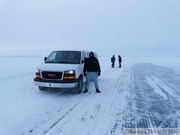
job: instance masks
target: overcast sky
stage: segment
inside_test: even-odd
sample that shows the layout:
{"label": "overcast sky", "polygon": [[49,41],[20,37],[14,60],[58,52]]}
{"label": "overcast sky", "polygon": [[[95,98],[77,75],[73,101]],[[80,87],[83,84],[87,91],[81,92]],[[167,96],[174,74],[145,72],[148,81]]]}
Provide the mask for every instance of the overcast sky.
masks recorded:
{"label": "overcast sky", "polygon": [[30,53],[37,54],[41,52],[64,49],[82,49],[95,51],[99,54],[120,54],[126,56],[154,56],[158,55],[165,56],[180,56],[180,0],[0,0],[0,55]]}

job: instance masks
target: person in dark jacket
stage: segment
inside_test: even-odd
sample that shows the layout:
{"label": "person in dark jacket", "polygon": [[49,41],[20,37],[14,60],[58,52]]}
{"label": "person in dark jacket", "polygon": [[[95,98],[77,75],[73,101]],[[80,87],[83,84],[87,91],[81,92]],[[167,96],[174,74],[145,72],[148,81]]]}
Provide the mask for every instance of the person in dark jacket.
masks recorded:
{"label": "person in dark jacket", "polygon": [[121,65],[122,59],[120,55],[118,55],[119,68],[121,68]]}
{"label": "person in dark jacket", "polygon": [[99,90],[98,77],[99,75],[100,77],[101,72],[100,65],[98,59],[95,57],[93,52],[90,52],[89,56],[90,57],[86,59],[84,66],[83,73],[84,71],[84,76],[86,76],[86,81],[85,90],[82,92],[84,93],[88,92],[89,85],[91,81],[92,80],[95,86],[97,94],[98,93],[102,92]]}
{"label": "person in dark jacket", "polygon": [[114,68],[115,62],[116,58],[115,60],[115,56],[114,54],[111,58],[112,66],[111,64],[112,68]]}

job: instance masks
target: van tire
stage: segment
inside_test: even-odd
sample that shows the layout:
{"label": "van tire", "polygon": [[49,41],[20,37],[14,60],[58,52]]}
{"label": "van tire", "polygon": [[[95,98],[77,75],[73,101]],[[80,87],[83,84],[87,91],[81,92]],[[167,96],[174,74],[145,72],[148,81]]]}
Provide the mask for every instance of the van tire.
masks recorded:
{"label": "van tire", "polygon": [[83,78],[80,76],[78,79],[78,83],[75,89],[74,90],[75,93],[78,94],[82,92],[83,84]]}
{"label": "van tire", "polygon": [[43,91],[46,90],[44,87],[39,86],[39,90]]}

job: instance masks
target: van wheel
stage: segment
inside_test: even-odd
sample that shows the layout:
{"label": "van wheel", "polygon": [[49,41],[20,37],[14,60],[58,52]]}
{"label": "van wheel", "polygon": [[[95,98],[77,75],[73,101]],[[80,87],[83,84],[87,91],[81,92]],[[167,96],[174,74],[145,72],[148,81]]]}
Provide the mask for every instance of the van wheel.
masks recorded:
{"label": "van wheel", "polygon": [[81,77],[79,77],[77,86],[74,90],[75,93],[78,94],[82,92],[83,84],[83,78]]}
{"label": "van wheel", "polygon": [[39,90],[43,90],[41,91],[45,90],[47,90],[43,87],[39,86]]}

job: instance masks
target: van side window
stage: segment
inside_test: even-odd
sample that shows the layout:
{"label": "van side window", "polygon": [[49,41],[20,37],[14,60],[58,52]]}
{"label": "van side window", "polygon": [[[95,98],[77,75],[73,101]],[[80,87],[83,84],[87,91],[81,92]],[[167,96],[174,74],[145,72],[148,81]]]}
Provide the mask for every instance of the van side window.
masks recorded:
{"label": "van side window", "polygon": [[85,52],[82,52],[82,58],[81,62],[82,64],[85,60],[86,55]]}

